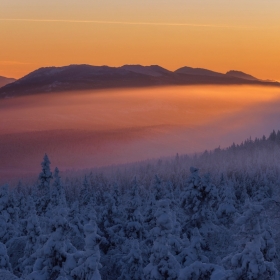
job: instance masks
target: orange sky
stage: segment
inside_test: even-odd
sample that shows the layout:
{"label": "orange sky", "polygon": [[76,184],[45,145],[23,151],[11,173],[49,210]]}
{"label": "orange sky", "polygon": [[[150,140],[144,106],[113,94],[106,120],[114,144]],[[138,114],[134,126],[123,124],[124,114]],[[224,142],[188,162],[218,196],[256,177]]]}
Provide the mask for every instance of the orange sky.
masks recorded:
{"label": "orange sky", "polygon": [[172,71],[182,66],[201,67],[223,72],[233,69],[237,69],[261,78],[280,80],[280,0],[255,0],[254,2],[247,0],[226,1],[222,0],[144,0],[140,1],[124,0],[62,0],[58,1],[52,0],[47,1],[29,0],[1,0],[0,19],[0,75],[18,78],[37,68],[44,66],[56,66],[85,63],[95,65],[119,66],[125,64],[141,64],[145,65],[158,64]]}

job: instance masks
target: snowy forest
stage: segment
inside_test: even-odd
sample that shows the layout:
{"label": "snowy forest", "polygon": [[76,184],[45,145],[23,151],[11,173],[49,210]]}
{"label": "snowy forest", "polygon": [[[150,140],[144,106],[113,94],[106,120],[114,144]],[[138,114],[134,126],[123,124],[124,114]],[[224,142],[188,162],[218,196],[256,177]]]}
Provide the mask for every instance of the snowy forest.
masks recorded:
{"label": "snowy forest", "polygon": [[177,155],[172,158],[165,158],[87,171],[82,175],[77,173],[60,175],[59,168],[53,168],[47,155],[43,156],[42,169],[36,182],[32,184],[21,182],[16,186],[3,185],[0,189],[0,279],[53,280],[93,280],[106,279],[110,280],[177,279],[209,279],[213,280],[258,279],[279,279],[280,262],[279,258],[280,246],[280,202],[279,197],[280,175],[280,131],[274,131],[267,137],[248,139],[240,144],[233,144],[224,150],[220,148],[195,155]]}

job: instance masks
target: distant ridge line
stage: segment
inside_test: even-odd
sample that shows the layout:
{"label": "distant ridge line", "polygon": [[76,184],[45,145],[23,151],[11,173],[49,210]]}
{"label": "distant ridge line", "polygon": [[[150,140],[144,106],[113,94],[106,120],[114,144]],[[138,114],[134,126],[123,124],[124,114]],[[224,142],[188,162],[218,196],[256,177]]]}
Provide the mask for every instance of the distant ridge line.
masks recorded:
{"label": "distant ridge line", "polygon": [[100,66],[94,66],[86,64],[76,64],[72,65],[57,67],[43,67],[36,70],[19,79],[0,88],[0,98],[42,93],[78,90],[88,90],[112,88],[122,88],[155,86],[172,85],[253,85],[280,86],[280,83],[273,81],[267,81],[261,80],[243,72],[235,70],[231,70],[224,74],[210,70],[201,68],[194,68],[185,66],[173,71],[168,70],[158,65],[142,66],[144,65],[124,65],[120,67]]}

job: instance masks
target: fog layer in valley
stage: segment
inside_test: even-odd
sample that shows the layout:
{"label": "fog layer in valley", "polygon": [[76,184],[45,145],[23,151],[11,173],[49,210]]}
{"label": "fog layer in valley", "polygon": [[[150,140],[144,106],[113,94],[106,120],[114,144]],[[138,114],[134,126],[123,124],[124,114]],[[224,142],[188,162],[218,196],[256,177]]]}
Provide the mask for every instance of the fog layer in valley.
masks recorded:
{"label": "fog layer in valley", "polygon": [[44,152],[48,154],[53,166],[57,166],[62,170],[74,168],[79,169],[142,160],[156,157],[174,155],[178,153],[192,153],[229,145],[233,142],[238,143],[250,136],[254,137],[269,133],[274,129],[279,129],[280,110],[280,88],[237,86],[185,86],[183,87],[165,87],[134,89],[91,91],[35,95],[1,100],[0,105],[0,184],[14,177],[19,178],[27,174],[38,173]]}

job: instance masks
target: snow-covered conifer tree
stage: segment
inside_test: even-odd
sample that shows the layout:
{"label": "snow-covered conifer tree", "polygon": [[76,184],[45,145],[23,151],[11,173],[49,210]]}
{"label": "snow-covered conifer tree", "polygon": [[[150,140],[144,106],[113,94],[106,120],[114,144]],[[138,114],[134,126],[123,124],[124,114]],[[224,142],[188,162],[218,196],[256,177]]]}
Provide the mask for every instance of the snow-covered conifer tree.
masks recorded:
{"label": "snow-covered conifer tree", "polygon": [[236,215],[237,210],[235,206],[236,197],[235,196],[234,191],[231,184],[226,184],[228,185],[224,187],[223,192],[222,194],[221,192],[221,202],[219,203],[219,207],[217,211],[217,218],[218,216],[220,222],[225,225],[228,226],[232,225],[234,218]]}
{"label": "snow-covered conifer tree", "polygon": [[185,267],[188,266],[197,261],[199,261],[204,263],[208,263],[209,259],[204,255],[203,249],[206,245],[205,241],[201,235],[200,234],[197,228],[193,228],[190,240],[190,245],[184,248],[182,251],[179,256],[180,262],[184,268]]}
{"label": "snow-covered conifer tree", "polygon": [[42,170],[42,171],[39,175],[39,180],[40,184],[38,186],[39,191],[43,191],[41,192],[44,193],[44,194],[49,192],[50,184],[50,182],[53,177],[52,178],[52,173],[50,169],[50,165],[51,163],[47,155],[48,154],[45,154],[43,160],[42,164],[41,162]]}
{"label": "snow-covered conifer tree", "polygon": [[7,254],[6,246],[2,243],[0,241],[0,279],[7,280],[20,280],[19,278],[15,276],[12,272],[12,268],[10,262],[9,263],[9,258]]}
{"label": "snow-covered conifer tree", "polygon": [[6,270],[12,272],[12,268],[10,262],[9,263],[9,258],[7,254],[7,250],[5,244],[4,244],[0,242],[0,270]]}
{"label": "snow-covered conifer tree", "polygon": [[216,227],[217,219],[216,215],[213,209],[218,200],[216,187],[211,183],[207,175],[202,180],[198,172],[200,171],[196,168],[192,167],[190,168],[191,174],[187,182],[187,186],[182,194],[182,201],[181,205],[183,209],[184,216],[185,218],[183,220],[185,229],[197,227],[201,233],[205,236],[209,233],[214,231]]}
{"label": "snow-covered conifer tree", "polygon": [[36,259],[34,253],[40,248],[42,240],[42,234],[37,215],[36,216],[36,211],[34,202],[31,196],[29,196],[28,199],[27,204],[30,209],[30,211],[28,214],[27,221],[26,225],[27,237],[26,243],[24,251],[24,255],[23,257],[19,259],[17,268],[21,273],[22,271],[22,276],[26,276],[32,272],[34,263]]}
{"label": "snow-covered conifer tree", "polygon": [[105,199],[105,207],[103,208],[101,224],[101,231],[104,233],[104,237],[108,240],[109,244],[109,246],[113,246],[114,247],[124,242],[124,233],[122,232],[124,228],[123,226],[122,217],[116,206],[116,202],[113,196],[109,193],[105,193],[104,197]]}
{"label": "snow-covered conifer tree", "polygon": [[139,247],[139,243],[137,239],[131,239],[129,240],[128,241],[128,245],[130,249],[129,253],[122,258],[121,261],[121,274],[119,278],[117,279],[122,280],[128,280],[132,279],[137,280],[142,280],[144,279],[143,272],[143,260],[141,255],[141,251]]}
{"label": "snow-covered conifer tree", "polygon": [[11,235],[10,237],[8,233],[7,235],[7,225],[6,218],[2,215],[0,215],[0,242],[4,242],[4,243],[10,239],[11,237]]}
{"label": "snow-covered conifer tree", "polygon": [[82,250],[84,247],[84,237],[83,226],[81,221],[83,220],[81,216],[79,207],[79,203],[80,202],[76,201],[72,203],[70,209],[69,208],[68,218],[70,229],[70,238],[72,243],[78,250]]}
{"label": "snow-covered conifer tree", "polygon": [[85,238],[85,251],[79,254],[80,258],[78,262],[78,266],[72,270],[71,274],[74,279],[81,280],[101,280],[101,275],[100,277],[99,269],[102,267],[100,263],[100,257],[99,244],[101,241],[101,237],[97,233],[97,226],[95,220],[95,218],[91,218],[90,222],[84,226]]}
{"label": "snow-covered conifer tree", "polygon": [[6,243],[9,240],[13,237],[18,236],[19,232],[18,213],[18,209],[15,204],[15,201],[10,199],[9,193],[9,189],[8,185],[5,185],[0,188],[0,222],[2,229],[1,231],[0,229],[0,242]]}
{"label": "snow-covered conifer tree", "polygon": [[37,211],[39,216],[44,215],[50,202],[50,184],[52,177],[53,179],[52,173],[50,169],[50,163],[51,163],[46,153],[41,164],[42,168],[42,172],[39,175],[39,182],[38,189],[40,196],[37,201],[36,204]]}
{"label": "snow-covered conifer tree", "polygon": [[[267,232],[265,219],[262,213],[264,209],[260,204],[253,204],[247,201],[245,206],[245,210],[242,216],[238,218],[236,223],[240,228],[240,229],[237,235],[238,239],[238,252],[231,253],[231,254],[223,259],[223,263],[226,268],[232,270],[232,274],[237,280],[241,277],[248,279],[279,279],[278,272],[273,261],[275,257],[276,250],[273,246],[272,238],[266,234]],[[266,242],[266,237],[270,242]]]}
{"label": "snow-covered conifer tree", "polygon": [[225,271],[223,267],[210,263],[203,263],[199,261],[197,261],[191,264],[192,265],[187,266],[180,271],[180,274],[178,280],[200,280],[205,279],[216,280],[236,280],[236,278],[232,278],[230,273],[229,271]]}
{"label": "snow-covered conifer tree", "polygon": [[82,207],[88,204],[90,199],[90,198],[93,194],[90,193],[90,184],[88,180],[87,176],[85,176],[84,179],[82,186],[82,189],[80,190],[79,197],[79,202],[81,207]]}
{"label": "snow-covered conifer tree", "polygon": [[171,236],[173,226],[172,217],[169,206],[169,200],[159,200],[158,203],[158,208],[155,214],[157,226],[152,230],[152,234],[156,237],[152,249],[149,263],[144,269],[144,275],[145,279],[156,279],[154,280],[163,279],[178,279],[179,272],[180,268],[180,264],[178,262],[175,257],[171,252],[169,243],[168,243]]}
{"label": "snow-covered conifer tree", "polygon": [[146,200],[143,205],[144,213],[143,218],[144,216],[144,222],[145,230],[148,232],[153,229],[156,225],[155,213],[156,209],[156,200],[154,194],[154,193],[149,190],[148,190],[146,194]]}
{"label": "snow-covered conifer tree", "polygon": [[51,192],[50,201],[50,207],[61,207],[66,208],[67,206],[66,202],[65,193],[63,186],[60,179],[59,170],[57,167],[55,169],[53,178],[54,178],[53,184]]}
{"label": "snow-covered conifer tree", "polygon": [[125,226],[125,234],[126,238],[138,239],[140,241],[144,240],[143,239],[145,234],[144,229],[144,224],[143,226],[144,221],[143,217],[140,211],[141,203],[142,205],[141,199],[139,193],[139,187],[137,182],[136,177],[132,183],[132,186],[129,192],[127,200],[127,205],[125,209],[125,213],[126,217],[125,218],[126,221]]}
{"label": "snow-covered conifer tree", "polygon": [[121,202],[122,196],[119,184],[118,185],[115,181],[113,184],[112,190],[112,194],[114,201],[115,199],[115,204],[118,209],[122,208],[122,200]]}
{"label": "snow-covered conifer tree", "polygon": [[52,222],[52,232],[50,236],[43,246],[37,250],[34,254],[36,260],[33,267],[33,272],[28,275],[26,279],[31,280],[38,280],[61,279],[66,280],[69,275],[76,265],[73,255],[76,251],[74,247],[67,238],[66,233],[68,229],[68,223],[66,219],[67,213],[65,209],[61,208],[55,210]]}
{"label": "snow-covered conifer tree", "polygon": [[232,270],[231,275],[232,279],[270,279],[279,280],[279,273],[275,266],[276,265],[272,262],[265,261],[262,253],[260,249],[261,247],[261,242],[260,237],[256,237],[250,242],[246,243],[244,250],[239,253],[233,255],[229,258],[224,259],[224,263],[227,262],[226,266]]}
{"label": "snow-covered conifer tree", "polygon": [[152,191],[154,192],[155,200],[160,200],[164,198],[164,189],[163,189],[164,187],[162,181],[158,175],[155,175],[154,179],[152,183]]}

